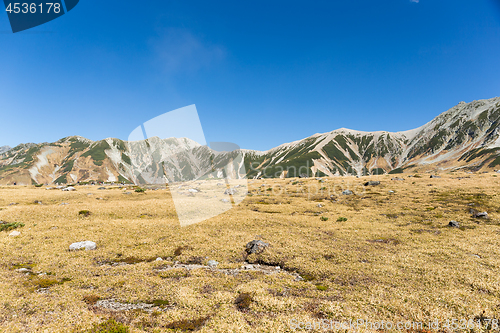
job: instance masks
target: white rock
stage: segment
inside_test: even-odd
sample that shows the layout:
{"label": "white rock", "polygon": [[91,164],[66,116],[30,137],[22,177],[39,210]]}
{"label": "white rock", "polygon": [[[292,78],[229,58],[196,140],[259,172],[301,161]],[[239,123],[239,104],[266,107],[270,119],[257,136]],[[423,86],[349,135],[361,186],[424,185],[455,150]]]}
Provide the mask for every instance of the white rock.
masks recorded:
{"label": "white rock", "polygon": [[208,266],[211,267],[216,267],[219,263],[217,261],[213,260],[209,260],[208,262]]}
{"label": "white rock", "polygon": [[20,235],[21,234],[20,232],[15,230],[16,231],[12,231],[9,235],[9,236],[16,237]]}
{"label": "white rock", "polygon": [[199,190],[191,188],[192,189],[188,189],[189,192],[192,193],[198,193],[199,191]]}
{"label": "white rock", "polygon": [[164,260],[160,257],[156,258],[156,261],[160,261]]}
{"label": "white rock", "polygon": [[77,242],[70,245],[69,248],[71,250],[79,250],[83,249],[88,250],[95,250],[96,248],[96,243],[91,241],[84,241],[80,242]]}

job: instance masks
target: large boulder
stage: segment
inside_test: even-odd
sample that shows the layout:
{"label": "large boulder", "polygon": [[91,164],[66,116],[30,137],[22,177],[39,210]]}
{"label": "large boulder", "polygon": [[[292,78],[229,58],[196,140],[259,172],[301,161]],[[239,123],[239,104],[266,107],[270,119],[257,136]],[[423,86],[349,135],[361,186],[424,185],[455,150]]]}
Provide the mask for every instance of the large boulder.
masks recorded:
{"label": "large boulder", "polygon": [[260,240],[254,240],[246,244],[246,252],[249,254],[260,253],[264,251],[269,245],[269,244],[264,242]]}
{"label": "large boulder", "polygon": [[83,250],[81,249],[90,250],[95,250],[96,248],[96,243],[91,241],[80,241],[82,242],[77,242],[70,245],[69,248],[70,251]]}

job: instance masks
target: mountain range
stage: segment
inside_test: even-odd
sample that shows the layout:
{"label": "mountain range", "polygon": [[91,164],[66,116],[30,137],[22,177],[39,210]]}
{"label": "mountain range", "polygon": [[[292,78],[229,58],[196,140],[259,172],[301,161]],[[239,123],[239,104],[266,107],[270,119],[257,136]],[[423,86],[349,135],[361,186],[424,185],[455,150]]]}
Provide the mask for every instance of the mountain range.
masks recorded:
{"label": "mountain range", "polygon": [[222,177],[221,166],[230,165],[225,171],[228,177],[239,178],[317,176],[363,175],[408,172],[438,172],[442,170],[466,170],[471,171],[490,170],[500,165],[500,97],[474,101],[469,103],[461,102],[424,125],[413,130],[398,132],[365,132],[341,128],[328,133],[316,134],[304,139],[282,145],[264,152],[251,150],[241,150],[230,152],[217,152],[186,138],[174,138],[162,139],[155,137],[140,141],[128,142],[113,138],[97,141],[93,141],[77,136],[67,137],[53,143],[21,144],[13,148],[5,146],[0,147],[0,184],[37,184],[70,183],[92,181],[146,183],[155,183],[199,178],[216,170],[215,176]]}

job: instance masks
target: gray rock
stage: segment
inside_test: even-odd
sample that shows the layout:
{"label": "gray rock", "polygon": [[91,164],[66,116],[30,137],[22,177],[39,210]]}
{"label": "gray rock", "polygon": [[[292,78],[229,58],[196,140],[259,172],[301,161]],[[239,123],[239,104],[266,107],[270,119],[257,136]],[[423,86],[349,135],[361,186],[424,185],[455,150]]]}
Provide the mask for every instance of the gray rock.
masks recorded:
{"label": "gray rock", "polygon": [[448,226],[458,228],[459,226],[459,222],[453,220],[449,222]]}
{"label": "gray rock", "polygon": [[396,192],[392,190],[389,190],[388,193],[393,194]]}
{"label": "gray rock", "polygon": [[431,175],[430,178],[442,178],[439,176],[435,175]]}
{"label": "gray rock", "polygon": [[65,205],[69,205],[69,203],[66,203],[64,202],[60,204],[60,206]]}
{"label": "gray rock", "polygon": [[62,191],[76,191],[76,188],[72,187],[66,187],[68,188],[63,188]]}
{"label": "gray rock", "polygon": [[222,202],[225,203],[230,203],[230,200],[223,198],[225,199],[221,199]]}
{"label": "gray rock", "polygon": [[354,193],[350,190],[344,190],[342,193],[342,195],[351,195]]}
{"label": "gray rock", "polygon": [[486,212],[481,212],[474,215],[476,216],[474,217],[479,218],[483,218],[487,219],[488,217],[488,213]]}
{"label": "gray rock", "polygon": [[210,267],[216,267],[219,263],[217,261],[213,260],[209,260],[207,265]]}
{"label": "gray rock", "polygon": [[83,242],[78,242],[74,243],[69,246],[69,250],[72,251],[84,249],[87,250],[95,250],[96,248],[96,243],[91,241],[81,241]]}
{"label": "gray rock", "polygon": [[260,240],[254,240],[246,244],[246,252],[249,254],[260,253],[264,251],[269,245],[269,244],[264,242]]}
{"label": "gray rock", "polygon": [[224,193],[224,194],[229,195],[233,195],[237,193],[236,189],[232,188],[228,188],[230,189],[226,189]]}
{"label": "gray rock", "polygon": [[15,203],[10,203],[8,206],[18,205],[18,203],[17,203],[13,202]]}
{"label": "gray rock", "polygon": [[322,208],[323,206],[320,202],[317,206],[318,208]]}
{"label": "gray rock", "polygon": [[99,187],[98,190],[106,190],[106,188],[104,187]]}
{"label": "gray rock", "polygon": [[364,182],[364,186],[373,186],[380,185],[380,181],[369,181],[365,183]]}
{"label": "gray rock", "polygon": [[404,181],[404,178],[394,177],[392,178],[391,179],[391,180],[396,181]]}
{"label": "gray rock", "polygon": [[301,173],[299,176],[299,178],[308,178],[308,175],[304,173]]}

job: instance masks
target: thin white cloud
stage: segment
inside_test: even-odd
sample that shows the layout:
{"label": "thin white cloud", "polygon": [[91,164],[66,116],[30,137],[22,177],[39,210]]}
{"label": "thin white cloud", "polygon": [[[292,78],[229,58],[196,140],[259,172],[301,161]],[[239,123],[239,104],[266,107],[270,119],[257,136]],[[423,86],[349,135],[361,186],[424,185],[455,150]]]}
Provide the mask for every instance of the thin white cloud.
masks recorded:
{"label": "thin white cloud", "polygon": [[195,72],[203,68],[208,67],[214,63],[223,59],[226,53],[223,47],[218,45],[214,45],[204,41],[194,35],[186,29],[172,28],[161,31],[157,37],[151,40],[151,45],[157,61],[159,61],[164,70],[170,73],[187,72]]}
{"label": "thin white cloud", "polygon": [[410,2],[417,3],[419,3],[420,0],[410,0]]}

